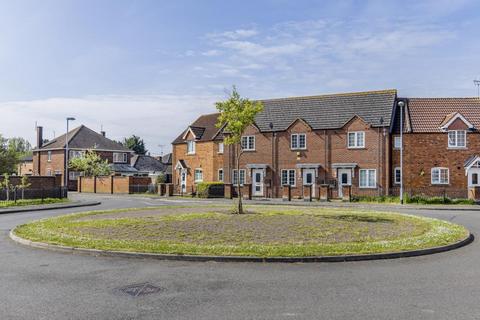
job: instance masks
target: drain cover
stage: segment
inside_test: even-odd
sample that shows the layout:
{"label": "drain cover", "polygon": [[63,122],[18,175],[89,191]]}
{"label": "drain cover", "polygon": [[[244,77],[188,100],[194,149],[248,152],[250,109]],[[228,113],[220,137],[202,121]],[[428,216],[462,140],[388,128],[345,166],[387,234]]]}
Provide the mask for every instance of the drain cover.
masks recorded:
{"label": "drain cover", "polygon": [[140,284],[135,284],[119,288],[118,290],[123,293],[131,296],[134,297],[142,296],[157,293],[164,290],[163,288],[153,285],[149,283],[142,283]]}

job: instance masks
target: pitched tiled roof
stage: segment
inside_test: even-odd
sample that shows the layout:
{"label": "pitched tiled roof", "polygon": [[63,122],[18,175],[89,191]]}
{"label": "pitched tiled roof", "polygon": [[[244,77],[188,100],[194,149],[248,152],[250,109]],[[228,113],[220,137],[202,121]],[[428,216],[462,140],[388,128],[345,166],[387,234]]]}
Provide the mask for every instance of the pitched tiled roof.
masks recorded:
{"label": "pitched tiled roof", "polygon": [[[334,129],[342,127],[355,116],[362,118],[369,124],[376,127],[381,126],[390,126],[394,104],[396,97],[396,90],[385,90],[381,91],[374,91],[326,95],[299,97],[265,100],[260,100],[264,106],[264,110],[256,117],[256,124],[261,131],[271,131],[269,123],[273,123],[273,131],[282,131],[287,129],[292,122],[298,119],[302,119],[314,129]],[[380,122],[383,117],[383,123]]]}
{"label": "pitched tiled roof", "polygon": [[196,142],[197,141],[203,142],[204,141],[210,141],[220,139],[222,138],[218,134],[220,129],[216,127],[217,120],[220,113],[214,113],[212,114],[207,114],[201,116],[196,120],[185,130],[171,143],[173,144],[177,144],[185,142],[183,138],[184,134],[190,129],[192,130],[197,138]]}
{"label": "pitched tiled roof", "polygon": [[165,171],[165,167],[166,167],[162,162],[158,160],[153,157],[146,155],[136,155],[132,157],[131,163],[134,168],[141,172],[161,172]]}
{"label": "pitched tiled roof", "polygon": [[408,101],[408,108],[410,124],[412,132],[441,132],[440,127],[459,113],[468,121],[473,124],[476,130],[480,129],[480,98],[410,98]]}
{"label": "pitched tiled roof", "polygon": [[[68,136],[69,142],[69,148],[74,149],[91,149],[106,150],[128,152],[132,152],[130,150],[119,143],[111,140],[96,132],[90,129],[83,125],[82,125],[68,132]],[[57,149],[61,149],[65,148],[66,142],[66,135],[64,134],[44,144],[40,149],[42,150]]]}

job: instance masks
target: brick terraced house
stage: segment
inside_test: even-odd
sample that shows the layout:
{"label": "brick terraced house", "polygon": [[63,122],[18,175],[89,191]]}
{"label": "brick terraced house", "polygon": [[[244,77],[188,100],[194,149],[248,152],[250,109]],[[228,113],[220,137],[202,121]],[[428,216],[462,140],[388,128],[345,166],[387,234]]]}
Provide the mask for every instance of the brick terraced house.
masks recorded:
{"label": "brick terraced house", "polygon": [[[412,194],[424,194],[432,196],[448,196],[452,198],[467,198],[469,187],[480,186],[480,99],[476,98],[411,98],[404,99],[406,103],[404,111],[404,154],[403,169],[405,173],[403,178],[405,191]],[[399,137],[400,127],[398,117],[394,132],[392,183],[397,186],[400,182]]]}
{"label": "brick terraced house", "polygon": [[[114,175],[133,175],[138,171],[130,165],[130,163],[133,152],[119,143],[106,138],[105,132],[98,133],[82,125],[68,132],[69,146],[69,159],[83,156],[87,150],[95,150],[103,159],[107,159],[112,169]],[[64,181],[63,177],[66,171],[66,136],[65,134],[45,143],[43,141],[43,127],[37,127],[37,146],[33,151],[33,175],[40,176],[45,176],[62,175],[62,181]],[[69,178],[68,186],[69,190],[76,190],[78,177],[81,173],[69,170]]]}
{"label": "brick terraced house", "polygon": [[215,113],[201,116],[183,131],[172,143],[173,148],[172,155],[172,180],[174,184],[176,193],[180,194],[191,193],[195,191],[195,184],[199,182],[204,182],[223,181],[224,177],[223,164],[224,151],[222,130],[216,127],[216,124],[219,114]]}
{"label": "brick terraced house", "polygon": [[233,185],[240,179],[241,185],[249,186],[253,197],[281,197],[284,185],[290,185],[292,197],[305,197],[304,191],[311,188],[312,197],[318,198],[322,187],[328,186],[330,198],[343,198],[344,186],[349,186],[353,195],[398,195],[401,176],[400,163],[400,109],[397,104],[401,100],[406,104],[403,109],[404,191],[410,195],[447,196],[451,198],[468,198],[471,187],[480,186],[480,98],[398,98],[396,90],[375,91],[263,100],[264,109],[256,118],[255,124],[247,129],[242,139],[243,154],[241,158],[240,171],[236,173],[234,148],[222,144],[224,132],[215,127],[218,114],[202,116],[182,133],[174,142],[174,182],[177,192],[189,193],[195,190],[195,183],[202,181],[220,181]]}

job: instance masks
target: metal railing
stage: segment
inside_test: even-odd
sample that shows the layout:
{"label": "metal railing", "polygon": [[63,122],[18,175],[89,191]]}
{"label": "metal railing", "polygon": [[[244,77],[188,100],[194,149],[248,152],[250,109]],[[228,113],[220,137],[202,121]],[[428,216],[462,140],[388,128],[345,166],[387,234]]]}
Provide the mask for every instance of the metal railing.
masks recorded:
{"label": "metal railing", "polygon": [[38,199],[43,200],[47,198],[56,198],[60,199],[68,197],[68,193],[67,188],[63,187],[47,188],[34,189],[28,188],[24,189],[16,187],[8,189],[0,189],[0,203],[15,202],[19,200],[27,200]]}

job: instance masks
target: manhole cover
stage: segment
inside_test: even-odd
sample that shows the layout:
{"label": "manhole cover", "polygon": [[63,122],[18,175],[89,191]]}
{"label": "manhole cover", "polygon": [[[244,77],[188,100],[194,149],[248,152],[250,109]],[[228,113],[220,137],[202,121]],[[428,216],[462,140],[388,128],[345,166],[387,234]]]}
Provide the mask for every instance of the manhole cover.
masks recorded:
{"label": "manhole cover", "polygon": [[139,284],[135,284],[119,288],[118,291],[133,297],[137,297],[152,294],[157,293],[164,290],[163,288],[153,285],[149,283],[143,283]]}

